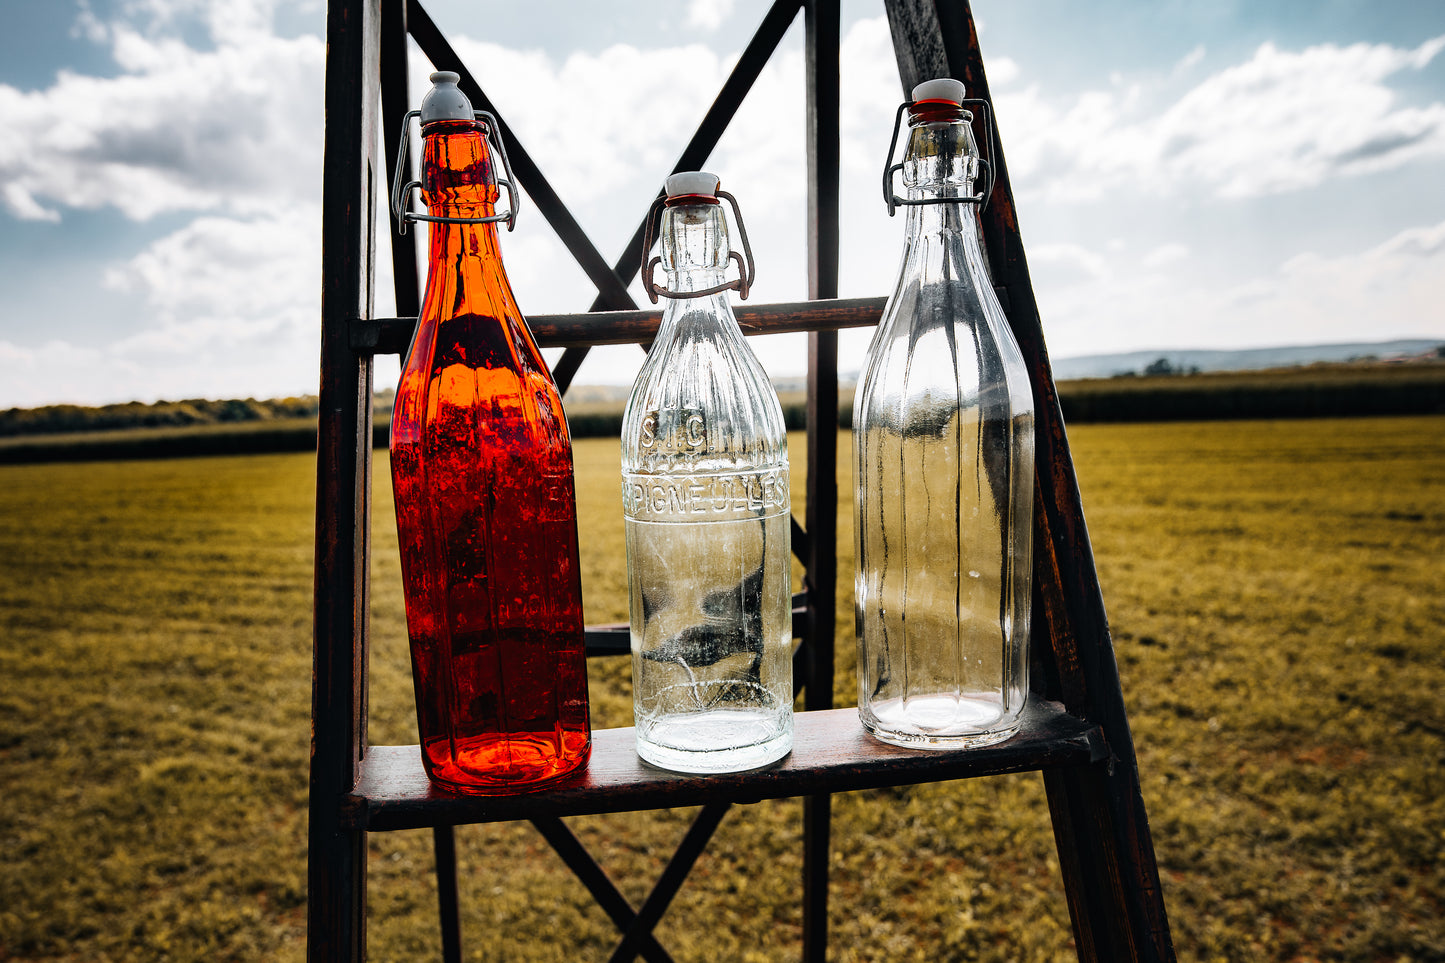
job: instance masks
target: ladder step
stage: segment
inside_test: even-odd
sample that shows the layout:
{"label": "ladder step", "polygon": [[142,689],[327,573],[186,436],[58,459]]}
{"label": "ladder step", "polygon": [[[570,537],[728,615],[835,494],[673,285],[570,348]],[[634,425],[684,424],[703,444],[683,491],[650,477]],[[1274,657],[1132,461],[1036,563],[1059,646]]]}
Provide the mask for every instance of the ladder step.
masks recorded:
{"label": "ladder step", "polygon": [[373,746],[366,752],[355,789],[342,803],[342,821],[349,828],[385,831],[449,825],[692,806],[715,802],[749,803],[763,800],[1009,773],[1092,765],[1108,758],[1108,749],[1099,727],[1069,714],[1057,703],[1035,699],[1026,707],[1020,732],[1007,741],[988,747],[946,752],[901,749],[882,744],[865,733],[854,707],[796,713],[793,753],[773,766],[748,772],[713,775],[683,775],[652,768],[637,758],[633,727],[594,731],[591,760],[585,770],[544,791],[502,796],[469,796],[437,790],[425,777],[418,746]]}
{"label": "ladder step", "polygon": [[[623,655],[631,655],[631,623],[610,623],[598,625],[590,625],[585,628],[585,646],[587,657]],[[808,613],[807,593],[793,593],[791,614],[793,639],[806,638]]]}
{"label": "ladder step", "polygon": [[[870,326],[877,323],[887,300],[883,296],[752,305],[741,303],[734,306],[734,314],[744,334],[799,332]],[[663,313],[660,309],[598,311],[570,314],[528,316],[528,324],[540,347],[589,347],[605,344],[649,343],[655,336]],[[416,325],[416,317],[350,319],[349,341],[359,354],[406,354]]]}

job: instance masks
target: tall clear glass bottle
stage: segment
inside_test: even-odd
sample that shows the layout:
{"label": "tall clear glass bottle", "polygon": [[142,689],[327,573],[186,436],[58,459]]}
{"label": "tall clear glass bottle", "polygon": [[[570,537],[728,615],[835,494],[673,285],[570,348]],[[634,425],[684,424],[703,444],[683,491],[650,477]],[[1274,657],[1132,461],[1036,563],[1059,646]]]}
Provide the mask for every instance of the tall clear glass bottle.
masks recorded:
{"label": "tall clear glass bottle", "polygon": [[420,112],[423,147],[421,188],[432,223],[428,258],[429,272],[417,329],[400,378],[391,427],[391,464],[423,762],[433,783],[470,794],[508,792],[538,787],[582,766],[590,752],[590,735],[572,459],[569,434],[557,389],[515,300],[500,257],[494,207],[500,192],[484,127],[456,86],[457,74],[438,71]]}
{"label": "tall clear glass bottle", "polygon": [[941,79],[918,85],[907,108],[908,144],[901,168],[908,199],[894,198],[887,169],[884,192],[890,203],[907,205],[908,219],[900,276],[869,348],[854,401],[857,561],[855,589],[858,645],[859,711],[863,726],[884,742],[913,747],[954,748],[999,742],[1017,730],[1028,687],[1028,642],[1032,575],[1033,401],[1026,367],[989,279],[980,243],[974,185],[982,169],[960,82]]}
{"label": "tall clear glass bottle", "polygon": [[[649,294],[669,297],[657,337],[636,380],[624,414],[622,434],[622,486],[631,599],[631,634],[637,752],[647,763],[683,772],[727,772],[759,767],[786,755],[793,745],[790,508],[787,442],[781,406],[764,370],[744,341],[725,292],[735,286],[746,296],[747,269],[740,282],[723,280],[732,253],[719,195],[737,207],[711,174],[692,172],[670,176],[661,217],[660,256],[645,265]],[[666,272],[667,291],[656,291],[651,271],[659,259]]]}

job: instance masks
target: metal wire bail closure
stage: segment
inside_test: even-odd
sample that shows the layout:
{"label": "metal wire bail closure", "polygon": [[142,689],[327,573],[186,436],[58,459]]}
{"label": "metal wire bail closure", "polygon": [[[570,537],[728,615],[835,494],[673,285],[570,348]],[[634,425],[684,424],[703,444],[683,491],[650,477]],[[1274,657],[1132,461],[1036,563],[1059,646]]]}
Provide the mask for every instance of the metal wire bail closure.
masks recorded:
{"label": "metal wire bail closure", "polygon": [[[899,197],[893,190],[893,175],[902,169],[904,164],[892,162],[904,114],[915,105],[915,101],[906,101],[900,105],[897,111],[882,179],[882,189],[889,216],[894,216],[897,206],[912,206],[948,203],[979,204],[981,209],[986,207],[991,196],[995,180],[995,169],[993,164],[982,156],[983,145],[980,145],[979,163],[986,174],[986,186],[983,192],[972,196],[942,197],[911,199]],[[988,153],[991,159],[994,155],[994,131],[988,101],[978,98],[965,98],[959,102],[960,107],[973,106],[980,110],[983,118]],[[965,109],[965,120],[971,123],[973,114]]]}
{"label": "metal wire bail closure", "polygon": [[506,177],[497,179],[498,186],[506,188],[509,199],[509,209],[502,213],[476,218],[446,217],[419,213],[407,209],[412,190],[423,188],[420,179],[402,183],[407,169],[408,153],[410,141],[409,132],[412,119],[420,117],[421,111],[414,108],[406,113],[403,120],[396,166],[392,180],[391,206],[400,233],[406,234],[408,222],[417,221],[469,224],[506,221],[508,232],[513,231],[520,202],[508,156],[500,134],[500,123],[490,111],[474,110],[475,119],[482,122],[485,138],[500,156]]}
{"label": "metal wire bail closure", "polygon": [[737,290],[742,301],[747,299],[756,274],[754,260],[745,226],[735,197],[729,192],[717,190],[716,197],[726,199],[732,208],[746,259],[735,250],[730,250],[728,259],[738,261],[739,278],[706,289],[690,292],[676,292],[657,285],[654,279],[655,268],[661,261],[660,255],[648,259],[647,255],[659,237],[656,225],[660,225],[661,211],[668,199],[665,193],[656,198],[648,212],[642,250],[643,254],[642,282],[651,302],[656,305],[660,296],[676,299],[698,298],[731,289]]}

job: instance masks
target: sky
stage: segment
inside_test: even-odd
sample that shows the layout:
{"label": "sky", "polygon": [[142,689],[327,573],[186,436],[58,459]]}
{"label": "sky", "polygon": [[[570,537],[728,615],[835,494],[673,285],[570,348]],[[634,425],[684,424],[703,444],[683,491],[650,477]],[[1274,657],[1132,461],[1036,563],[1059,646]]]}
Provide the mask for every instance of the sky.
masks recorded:
{"label": "sky", "polygon": [[[973,5],[1047,344],[1054,358],[1134,350],[1259,347],[1445,336],[1445,2],[1412,0],[976,0]],[[0,34],[0,407],[315,394],[318,377],[325,4],[315,0],[0,0],[6,31]],[[626,241],[769,5],[761,0],[482,3],[475,0],[424,0],[426,6],[599,249],[610,261]],[[759,266],[752,303],[806,298],[802,24],[799,17],[707,165],[740,201]],[[878,186],[894,111],[903,96],[881,3],[843,2],[841,297],[885,296],[896,276],[905,217],[888,218]],[[526,198],[515,232],[501,236],[504,260],[524,313],[585,311],[595,292]],[[593,351],[576,384],[629,384],[642,356],[635,346]],[[806,359],[801,335],[749,339],[774,377],[802,374]],[[857,369],[869,335],[857,330],[841,337],[840,367]],[[413,46],[411,98],[419,102],[430,67]],[[377,281],[376,316],[395,313],[385,272]],[[377,361],[377,386],[395,383],[397,358]]]}

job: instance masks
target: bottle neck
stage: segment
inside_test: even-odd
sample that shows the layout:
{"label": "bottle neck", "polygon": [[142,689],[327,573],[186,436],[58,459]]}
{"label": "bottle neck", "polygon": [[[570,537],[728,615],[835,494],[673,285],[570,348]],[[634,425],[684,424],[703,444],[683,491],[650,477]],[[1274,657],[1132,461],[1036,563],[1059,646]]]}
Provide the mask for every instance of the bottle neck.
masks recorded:
{"label": "bottle neck", "polygon": [[[974,184],[979,172],[978,152],[965,111],[951,105],[922,105],[910,114],[910,136],[903,164],[903,181],[909,200],[962,198],[974,196]],[[987,284],[989,275],[980,241],[977,204],[961,201],[908,206],[904,263],[904,272],[919,271],[929,278],[942,278],[965,269],[974,275],[979,284]]]}
{"label": "bottle neck", "polygon": [[[680,293],[697,292],[725,283],[730,250],[726,222],[720,205],[716,203],[687,203],[664,208],[660,236],[660,252],[668,289]],[[726,290],[695,298],[671,298],[664,310],[664,326],[677,317],[700,318],[711,316],[733,317]]]}
{"label": "bottle neck", "polygon": [[973,183],[980,173],[979,151],[972,130],[968,113],[954,104],[918,104],[909,111],[909,138],[902,165],[903,182],[907,189],[930,192],[935,196],[964,196],[972,193]]}
{"label": "bottle neck", "polygon": [[[469,121],[441,121],[426,125],[423,131],[422,190],[429,214],[435,217],[472,218],[491,216],[495,212],[498,190],[492,160],[481,124]],[[496,223],[429,222],[430,236],[429,252],[428,303],[451,314],[472,313],[464,302],[497,286],[499,275],[503,275]]]}
{"label": "bottle neck", "polygon": [[660,253],[669,289],[681,292],[695,292],[723,283],[730,252],[726,223],[720,205],[714,202],[680,204],[664,208],[660,236]]}

